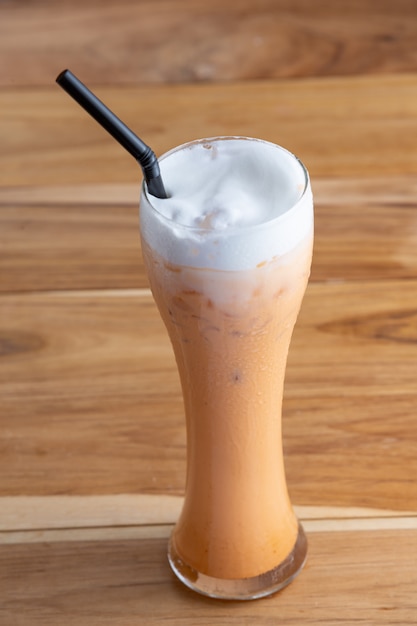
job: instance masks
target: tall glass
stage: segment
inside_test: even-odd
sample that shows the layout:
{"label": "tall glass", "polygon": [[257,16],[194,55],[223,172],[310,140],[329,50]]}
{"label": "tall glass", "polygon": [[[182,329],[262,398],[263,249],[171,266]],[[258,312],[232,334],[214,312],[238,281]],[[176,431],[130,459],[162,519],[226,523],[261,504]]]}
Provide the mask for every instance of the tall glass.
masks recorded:
{"label": "tall glass", "polygon": [[[273,593],[288,584],[297,574],[305,563],[307,543],[303,530],[294,513],[288,494],[284,469],[281,432],[281,411],[285,369],[290,340],[310,273],[313,236],[313,204],[308,172],[297,158],[279,146],[250,138],[223,137],[198,141],[176,148],[160,159],[161,170],[169,195],[172,177],[182,176],[177,207],[167,216],[161,209],[162,205],[142,187],[140,216],[143,253],[153,295],[172,342],[180,377],[185,407],[187,438],[187,468],[185,497],[182,512],[171,536],[168,555],[171,567],[180,580],[194,590],[212,597],[230,599],[253,599]],[[222,212],[203,213],[195,224],[185,223],[183,211],[192,206],[194,193],[200,197],[203,185],[189,172],[176,173],[168,164],[182,158],[183,151],[192,151],[193,168],[205,167],[208,152],[214,160],[226,148],[231,150],[233,164],[228,171],[228,200],[239,212],[242,188],[251,184],[245,168],[253,166],[257,203],[275,203],[281,186],[285,197],[273,215],[258,223],[230,225],[221,222]],[[208,170],[207,185],[212,184]]]}

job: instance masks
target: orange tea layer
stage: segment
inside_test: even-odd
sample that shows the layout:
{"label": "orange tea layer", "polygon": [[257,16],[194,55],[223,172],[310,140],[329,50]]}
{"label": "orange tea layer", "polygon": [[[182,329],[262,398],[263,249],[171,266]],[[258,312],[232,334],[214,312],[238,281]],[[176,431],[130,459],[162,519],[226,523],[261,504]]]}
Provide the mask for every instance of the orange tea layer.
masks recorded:
{"label": "orange tea layer", "polygon": [[183,561],[199,572],[218,578],[239,578],[256,576],[275,567],[291,552],[296,541],[298,526],[287,492],[282,455],[280,411],[287,354],[292,332],[309,276],[312,247],[312,227],[293,250],[251,269],[234,271],[186,267],[171,263],[144,243],[144,254],[152,290],[174,348],[183,390],[187,423],[187,481],[184,508],[172,538],[176,551]]}

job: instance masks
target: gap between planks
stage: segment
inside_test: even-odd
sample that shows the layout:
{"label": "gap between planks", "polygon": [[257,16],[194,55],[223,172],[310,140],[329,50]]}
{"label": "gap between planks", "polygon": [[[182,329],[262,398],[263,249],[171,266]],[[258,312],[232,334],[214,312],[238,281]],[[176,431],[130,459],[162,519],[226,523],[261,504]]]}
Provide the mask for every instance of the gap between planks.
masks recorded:
{"label": "gap between planks", "polygon": [[[178,518],[183,500],[182,496],[140,494],[136,495],[122,494],[118,495],[58,496],[5,496],[0,498],[0,543],[19,543],[53,541],[95,541],[158,538],[168,537],[172,526]],[[382,530],[402,530],[417,529],[417,512],[350,507],[304,506],[295,506],[295,511],[302,522],[307,533]]]}

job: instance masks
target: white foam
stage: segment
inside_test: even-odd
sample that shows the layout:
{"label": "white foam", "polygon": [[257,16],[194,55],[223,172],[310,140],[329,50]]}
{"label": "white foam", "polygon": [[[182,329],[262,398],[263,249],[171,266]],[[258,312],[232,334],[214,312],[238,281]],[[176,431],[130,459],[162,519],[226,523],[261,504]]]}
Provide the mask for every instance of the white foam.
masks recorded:
{"label": "white foam", "polygon": [[311,231],[313,218],[311,187],[306,170],[295,156],[274,144],[254,139],[234,138],[220,138],[213,140],[203,140],[182,146],[164,155],[160,161],[161,173],[169,199],[160,199],[141,193],[141,233],[146,242],[171,263],[190,266],[232,270],[250,268],[290,251]]}

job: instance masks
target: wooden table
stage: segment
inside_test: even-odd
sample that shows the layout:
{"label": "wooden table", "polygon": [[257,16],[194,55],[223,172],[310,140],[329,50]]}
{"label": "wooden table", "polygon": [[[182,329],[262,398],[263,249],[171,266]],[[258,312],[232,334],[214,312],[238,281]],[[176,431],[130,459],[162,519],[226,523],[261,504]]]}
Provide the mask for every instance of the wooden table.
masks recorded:
{"label": "wooden table", "polygon": [[0,92],[0,482],[0,626],[64,626],[315,624],[415,624],[417,620],[417,205],[417,77],[412,74],[201,84],[97,87],[96,92],[159,153],[181,142],[205,135],[244,134],[279,142],[300,156],[311,171],[316,207],[316,242],[312,275],[290,350],[284,406],[284,440],[289,490],[309,537],[309,560],[301,576],[280,594],[250,603],[211,601],[185,589],[170,572],[166,557],[167,538],[180,510],[185,476],[185,433],[180,389],[171,349],[150,294],[140,254],[137,207],[140,173],[133,160],[56,86],[3,88]]}

